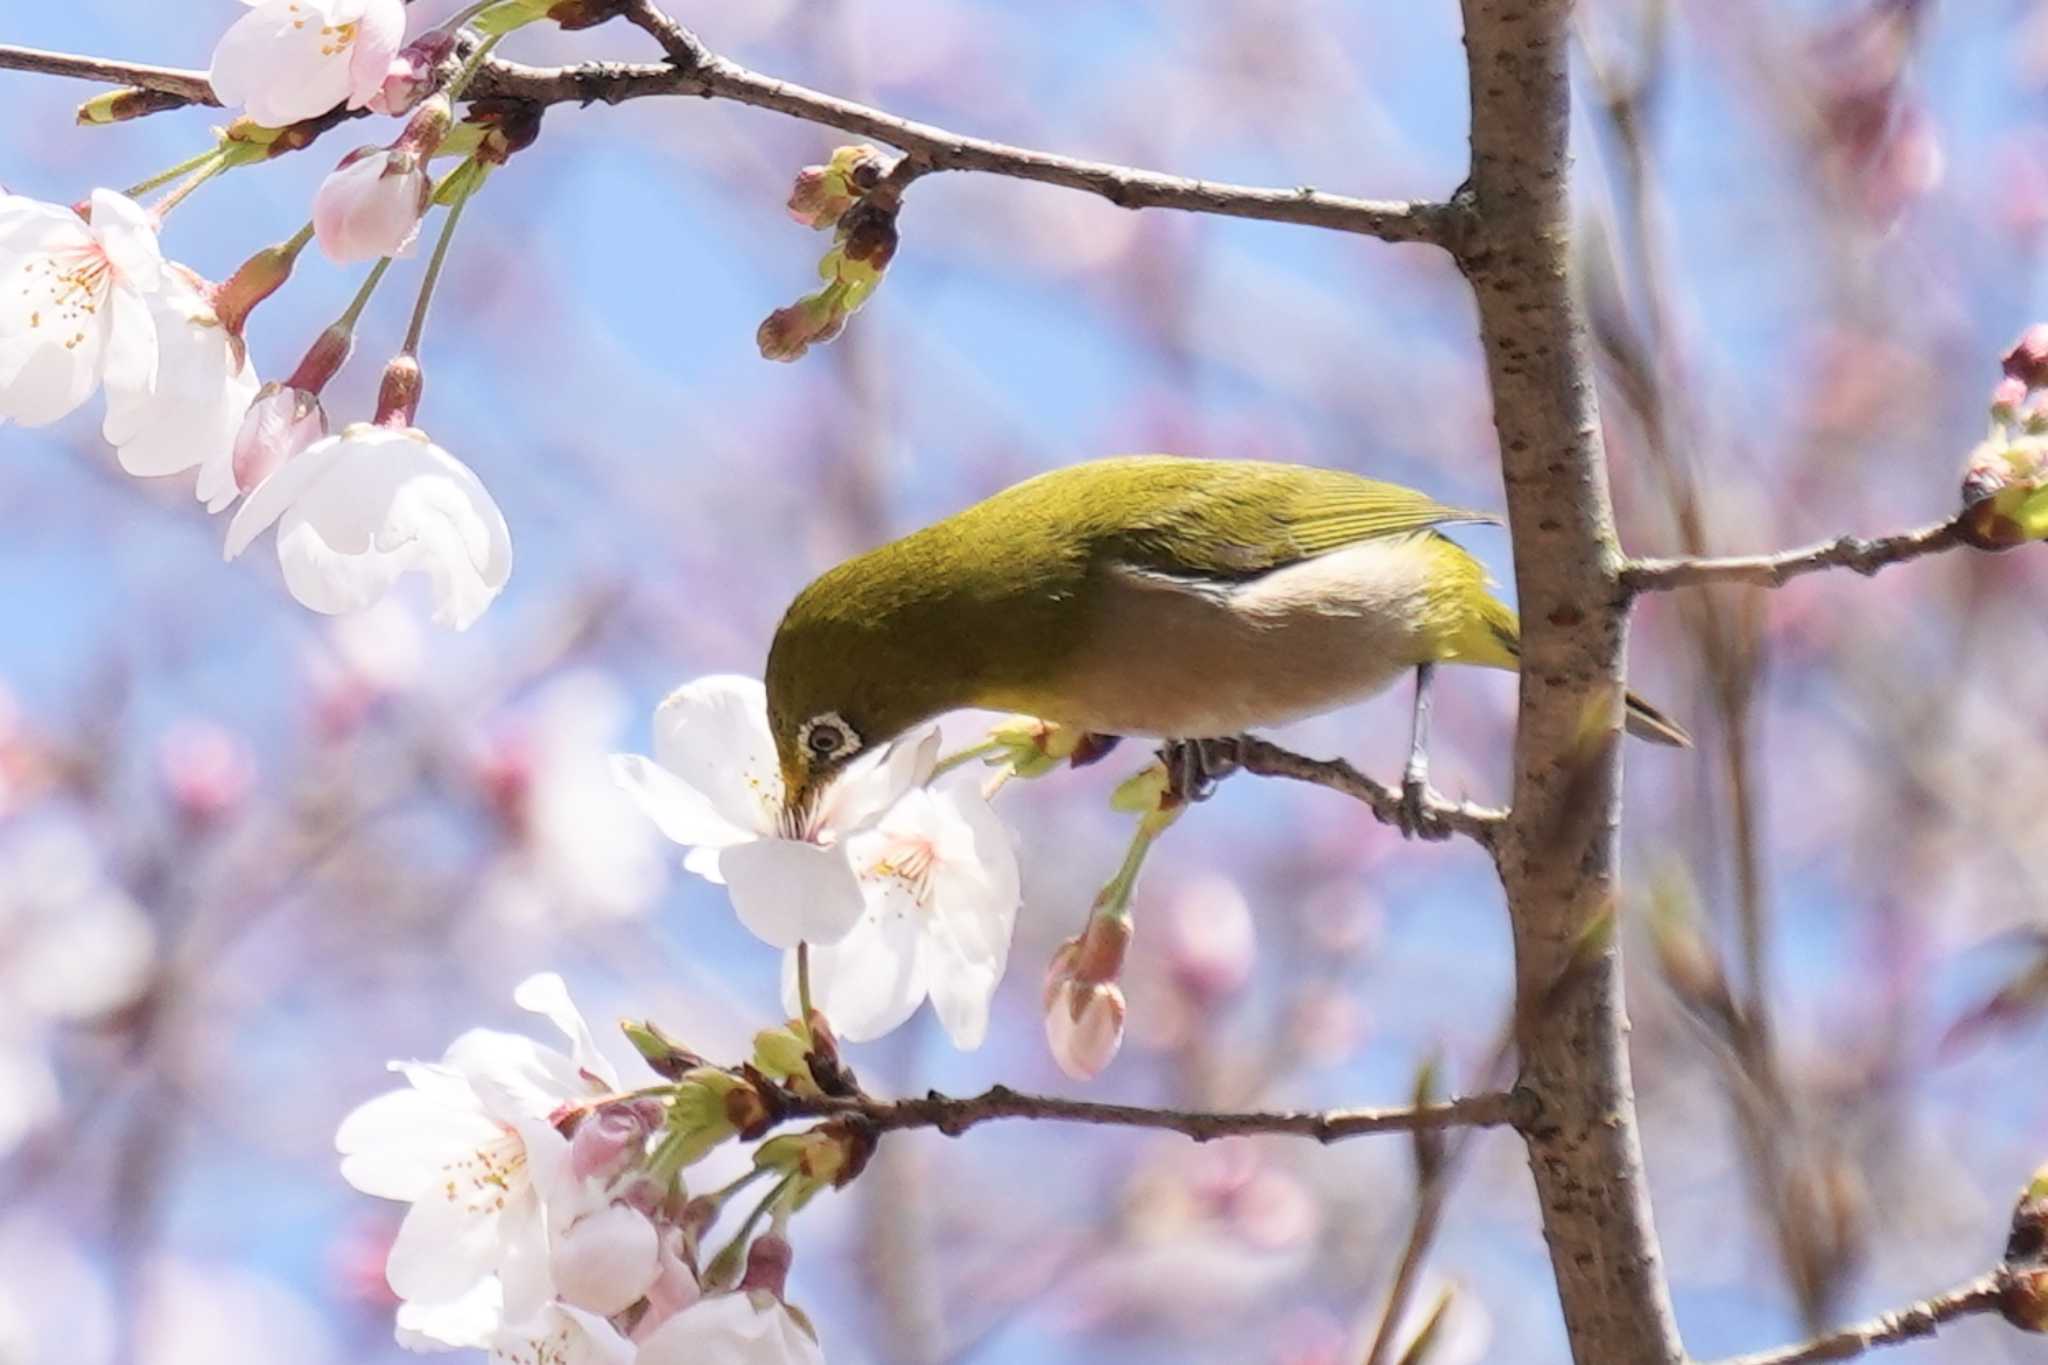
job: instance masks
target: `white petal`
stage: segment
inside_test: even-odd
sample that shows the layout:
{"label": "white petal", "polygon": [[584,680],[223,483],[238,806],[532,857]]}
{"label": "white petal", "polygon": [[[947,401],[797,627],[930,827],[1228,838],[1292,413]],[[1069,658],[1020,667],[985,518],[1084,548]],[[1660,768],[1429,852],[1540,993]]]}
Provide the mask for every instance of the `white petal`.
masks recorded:
{"label": "white petal", "polygon": [[511,1125],[522,1119],[546,1119],[565,1099],[586,1097],[610,1088],[584,1079],[575,1061],[559,1051],[526,1037],[482,1028],[467,1031],[449,1046],[444,1063],[461,1074],[474,1089],[484,1112],[502,1124]]}
{"label": "white petal", "polygon": [[[836,1036],[848,1042],[866,1042],[882,1036],[909,1020],[926,996],[923,939],[916,905],[907,895],[871,894],[870,908],[855,928],[836,944],[810,949],[813,1004],[824,1013]],[[782,996],[790,1016],[798,1014],[794,950],[784,955]]]}
{"label": "white petal", "polygon": [[399,1345],[416,1352],[442,1351],[453,1348],[488,1349],[502,1322],[502,1290],[496,1278],[486,1278],[466,1294],[442,1304],[400,1303],[396,1314],[396,1339]]}
{"label": "white petal", "polygon": [[514,990],[514,1000],[521,1008],[544,1015],[570,1040],[572,1059],[580,1070],[608,1088],[616,1089],[619,1081],[615,1070],[599,1051],[589,1027],[571,999],[564,981],[557,973],[547,972],[529,977]]}
{"label": "white petal", "polygon": [[250,493],[231,521],[225,543],[224,557],[231,560],[239,556],[257,535],[277,521],[307,489],[321,479],[331,465],[345,453],[342,435],[324,437],[281,465]]}
{"label": "white petal", "polygon": [[[436,1190],[412,1205],[387,1256],[386,1277],[391,1289],[402,1298],[429,1303],[446,1303],[473,1291],[478,1282],[495,1272],[499,1258],[498,1212],[469,1198],[467,1191],[460,1190],[451,1198]],[[531,1199],[530,1191],[506,1199]],[[449,1180],[460,1178],[451,1171]]]}
{"label": "white petal", "polygon": [[[526,1322],[506,1325],[493,1342],[491,1360],[499,1365],[633,1365],[637,1355],[633,1343],[602,1317],[556,1302]],[[702,1361],[698,1365],[720,1365],[713,1361]]]}
{"label": "white petal", "polygon": [[962,959],[992,968],[999,977],[1006,962],[1021,894],[1019,868],[1012,834],[976,792],[958,796],[941,792],[934,801],[947,814],[939,831],[940,855],[932,880],[931,908],[940,931]]}
{"label": "white petal", "polygon": [[498,1138],[502,1129],[475,1108],[473,1098],[467,1108],[451,1106],[445,1097],[413,1088],[389,1092],[363,1103],[344,1118],[336,1134],[336,1147],[343,1157],[340,1173],[349,1184],[368,1195],[413,1202],[427,1195],[437,1181],[445,1180],[445,1168],[458,1157]]}
{"label": "white petal", "polygon": [[159,288],[164,264],[156,227],[151,215],[133,200],[117,192],[103,188],[94,190],[90,198],[91,231],[101,244],[112,266],[132,290],[145,294]]}
{"label": "white petal", "polygon": [[658,762],[706,797],[729,824],[766,835],[776,832],[782,799],[780,770],[767,720],[765,690],[758,680],[737,675],[709,675],[680,686],[659,704],[654,717],[654,756]]}
{"label": "white petal", "polygon": [[955,1047],[966,1052],[978,1048],[985,1039],[991,999],[1001,977],[1001,969],[970,961],[941,950],[935,951],[928,948],[925,960],[928,991],[935,1011]]}
{"label": "white petal", "polygon": [[613,778],[663,834],[676,843],[696,848],[714,850],[758,837],[754,831],[738,827],[726,819],[707,797],[674,773],[639,755],[617,754],[610,757]]}
{"label": "white petal", "polygon": [[782,1304],[771,1300],[766,1308],[756,1306],[749,1294],[732,1292],[710,1295],[665,1322],[641,1343],[635,1365],[824,1365],[824,1357],[816,1341],[799,1326]]}
{"label": "white petal", "polygon": [[747,929],[773,946],[792,949],[801,940],[821,945],[838,941],[857,924],[864,907],[861,889],[842,850],[784,839],[765,839],[722,849],[718,860],[736,912]]}
{"label": "white petal", "polygon": [[613,1203],[575,1220],[554,1239],[551,1265],[556,1293],[564,1303],[605,1317],[622,1312],[647,1294],[659,1272],[659,1237],[653,1224],[640,1212],[622,1203]]}
{"label": "white petal", "polygon": [[937,727],[901,737],[886,747],[856,757],[828,787],[813,821],[814,832],[836,834],[843,837],[878,822],[904,794],[928,782],[936,762],[940,738]]}
{"label": "white petal", "polygon": [[356,38],[350,57],[349,77],[350,83],[349,108],[361,108],[380,90],[394,58],[403,44],[406,25],[406,13],[403,0],[370,0],[361,8]]}
{"label": "white petal", "polygon": [[252,119],[265,126],[278,127],[323,114],[350,95],[350,44],[339,43],[328,17],[328,6],[308,0],[262,0],[231,26],[214,49],[209,75],[212,88],[225,105],[243,105]]}

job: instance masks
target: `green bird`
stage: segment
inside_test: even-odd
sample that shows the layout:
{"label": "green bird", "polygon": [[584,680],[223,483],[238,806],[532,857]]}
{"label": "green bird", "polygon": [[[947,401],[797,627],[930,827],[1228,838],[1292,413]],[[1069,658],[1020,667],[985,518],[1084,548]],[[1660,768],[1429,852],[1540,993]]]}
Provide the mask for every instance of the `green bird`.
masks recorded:
{"label": "green bird", "polygon": [[[1266,462],[1127,455],[1044,473],[824,573],[800,593],[782,618],[767,658],[765,685],[788,811],[805,812],[844,763],[949,710],[976,708],[1020,712],[1099,735],[1170,740],[1192,783],[1206,787],[1205,744],[1331,710],[1374,694],[1411,669],[1417,672],[1417,706],[1406,792],[1412,809],[1424,799],[1428,683],[1437,662],[1514,670],[1518,661],[1518,616],[1489,592],[1485,568],[1440,528],[1499,519],[1442,505],[1415,490],[1334,470]],[[1631,694],[1625,717],[1630,734],[1668,745],[1690,746],[1683,729]]]}

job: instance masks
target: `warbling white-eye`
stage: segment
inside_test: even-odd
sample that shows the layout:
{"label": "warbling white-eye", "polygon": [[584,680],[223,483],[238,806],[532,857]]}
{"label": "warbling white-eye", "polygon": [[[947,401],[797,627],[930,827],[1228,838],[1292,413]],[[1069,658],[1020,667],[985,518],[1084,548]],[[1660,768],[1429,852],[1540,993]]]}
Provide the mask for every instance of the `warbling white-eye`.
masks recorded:
{"label": "warbling white-eye", "polygon": [[[1519,625],[1514,611],[1490,594],[1483,565],[1438,528],[1498,518],[1440,505],[1420,492],[1338,471],[1276,463],[1133,455],[1088,462],[1034,477],[930,526],[840,564],[803,589],[780,622],[765,668],[769,717],[791,811],[805,810],[844,762],[947,710],[979,708],[1020,712],[1097,734],[1183,741],[1223,740],[1333,709],[1376,693],[1409,669],[1418,670],[1415,739],[1406,785],[1411,809],[1422,803],[1428,679],[1436,662],[1516,669]],[[1625,702],[1628,732],[1662,744],[1689,746],[1683,729],[1631,694]],[[1199,784],[1207,745],[1177,744]]]}

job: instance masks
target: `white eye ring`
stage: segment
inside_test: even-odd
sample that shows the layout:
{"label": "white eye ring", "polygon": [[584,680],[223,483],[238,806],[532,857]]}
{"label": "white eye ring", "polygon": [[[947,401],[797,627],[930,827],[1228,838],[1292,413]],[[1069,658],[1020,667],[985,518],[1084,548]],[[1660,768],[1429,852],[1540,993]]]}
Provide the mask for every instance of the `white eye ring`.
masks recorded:
{"label": "white eye ring", "polygon": [[861,738],[837,712],[826,712],[805,722],[798,731],[798,744],[809,760],[838,762],[859,751],[862,746]]}

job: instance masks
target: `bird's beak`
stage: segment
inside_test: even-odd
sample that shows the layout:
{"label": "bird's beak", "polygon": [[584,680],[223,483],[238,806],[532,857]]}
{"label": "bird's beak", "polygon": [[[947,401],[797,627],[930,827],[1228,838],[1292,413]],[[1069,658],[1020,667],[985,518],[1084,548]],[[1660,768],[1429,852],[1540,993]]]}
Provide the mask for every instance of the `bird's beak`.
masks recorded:
{"label": "bird's beak", "polygon": [[794,772],[785,764],[782,772],[784,796],[780,821],[784,837],[802,838],[819,793],[810,783],[806,775],[800,772]]}

